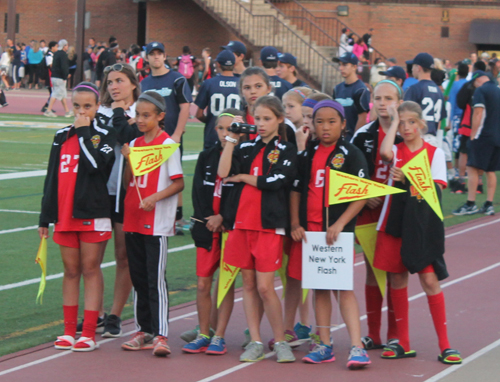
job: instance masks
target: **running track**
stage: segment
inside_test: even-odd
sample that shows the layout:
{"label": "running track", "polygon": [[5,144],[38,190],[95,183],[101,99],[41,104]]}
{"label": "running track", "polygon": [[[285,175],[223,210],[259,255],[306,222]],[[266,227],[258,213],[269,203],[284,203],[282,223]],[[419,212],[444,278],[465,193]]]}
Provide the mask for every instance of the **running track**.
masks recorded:
{"label": "running track", "polygon": [[[410,301],[410,320],[412,347],[418,354],[417,358],[404,360],[383,360],[379,358],[380,351],[370,351],[372,365],[361,371],[350,371],[345,368],[349,344],[346,328],[342,326],[333,332],[337,362],[319,365],[307,365],[298,361],[293,364],[277,364],[272,357],[254,364],[243,364],[238,361],[241,350],[242,332],[246,326],[241,299],[241,291],[237,291],[234,311],[226,335],[228,354],[221,356],[194,355],[182,354],[183,341],[178,338],[182,331],[193,328],[196,324],[195,303],[186,304],[172,309],[170,315],[170,346],[173,354],[167,359],[154,358],[149,351],[125,352],[119,348],[124,339],[101,339],[100,349],[90,353],[79,354],[55,350],[50,343],[0,358],[0,381],[22,381],[35,380],[39,382],[59,380],[84,381],[102,380],[110,381],[165,380],[170,382],[247,381],[307,381],[313,378],[318,381],[433,381],[470,381],[472,376],[491,381],[498,380],[500,348],[498,321],[500,306],[498,302],[498,290],[500,275],[500,260],[497,234],[500,228],[500,218],[494,216],[482,218],[447,229],[446,254],[450,277],[442,283],[446,297],[450,343],[461,351],[466,363],[463,367],[443,365],[436,360],[438,352],[437,342],[426,300],[415,276],[411,277],[409,289]],[[364,264],[359,254],[356,259],[355,276],[355,285],[362,315],[362,333],[367,332],[364,314]],[[263,338],[266,342],[273,336],[265,318],[262,327]],[[299,361],[306,353],[307,349],[304,345],[294,352]],[[133,322],[129,321],[124,324],[124,331],[129,333],[134,330]],[[333,321],[338,319],[334,310]]]}

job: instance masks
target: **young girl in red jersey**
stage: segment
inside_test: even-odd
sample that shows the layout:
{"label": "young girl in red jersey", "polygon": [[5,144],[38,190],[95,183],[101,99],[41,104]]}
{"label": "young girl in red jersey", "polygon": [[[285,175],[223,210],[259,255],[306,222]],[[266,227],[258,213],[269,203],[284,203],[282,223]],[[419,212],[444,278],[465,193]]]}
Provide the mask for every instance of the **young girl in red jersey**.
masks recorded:
{"label": "young girl in red jersey", "polygon": [[[241,96],[243,97],[246,104],[244,108],[245,118],[248,124],[254,124],[254,105],[258,98],[269,94],[272,90],[272,86],[268,75],[261,67],[249,67],[240,75],[239,88]],[[249,139],[255,139],[258,134],[252,134]]]}
{"label": "young girl in red jersey", "polygon": [[[326,243],[331,246],[341,232],[353,232],[357,216],[367,201],[363,200],[329,206],[327,215],[324,207],[326,173],[330,168],[362,177],[367,175],[367,164],[362,154],[356,147],[342,139],[341,135],[346,123],[344,109],[337,101],[324,100],[314,106],[313,117],[315,132],[318,140],[310,141],[299,157],[298,175],[295,181],[290,197],[291,222],[292,238],[299,243],[306,238],[305,231],[326,231]],[[360,368],[371,363],[361,342],[359,310],[354,291],[335,291],[334,295],[339,298],[338,302],[351,339],[351,348],[347,366],[351,368]],[[321,343],[303,358],[303,362],[312,363],[334,362],[335,358],[330,338],[330,324],[332,307],[330,290],[315,290],[315,304],[316,322],[319,332]],[[294,277],[299,277],[298,271]]]}
{"label": "young girl in red jersey", "polygon": [[[459,351],[450,348],[447,332],[445,301],[439,282],[448,276],[444,259],[444,224],[405,177],[401,168],[423,150],[427,150],[433,180],[436,185],[436,192],[441,196],[441,189],[447,186],[447,172],[444,152],[439,148],[430,145],[422,139],[427,127],[422,117],[422,110],[416,102],[405,101],[396,109],[395,105],[389,105],[387,109],[392,121],[391,126],[384,139],[380,148],[381,159],[391,165],[389,186],[393,184],[410,192],[386,197],[378,225],[378,235],[374,263],[375,267],[390,272],[391,296],[397,328],[399,343],[387,344],[381,358],[391,359],[415,357],[416,353],[410,346],[409,336],[408,272],[418,273],[421,285],[427,296],[431,314],[439,342],[440,354],[437,359],[446,364],[460,364],[462,360]],[[394,145],[398,131],[405,141]]]}
{"label": "young girl in red jersey", "polygon": [[[383,162],[380,156],[380,146],[391,125],[391,118],[386,109],[391,105],[399,105],[402,101],[402,90],[395,82],[388,80],[382,80],[375,87],[373,95],[373,109],[378,118],[357,130],[351,142],[362,151],[367,161],[371,180],[387,184],[389,176],[389,166]],[[380,332],[381,325],[383,297],[379,288],[371,266],[365,256],[366,271],[365,298],[369,334],[361,339],[366,350],[379,349],[383,348]],[[377,223],[379,219],[384,197],[367,199],[367,204],[358,217],[357,222],[358,226]],[[387,287],[388,315],[388,323],[387,344],[397,342],[397,333],[389,287]],[[396,136],[397,144],[401,141],[401,137]]]}
{"label": "young girl in red jersey", "polygon": [[[98,347],[95,341],[96,325],[102,298],[102,287],[103,283],[100,265],[106,243],[111,237],[110,209],[106,186],[115,157],[113,149],[116,139],[113,129],[109,130],[94,118],[99,107],[99,95],[97,87],[92,83],[83,82],[74,88],[72,99],[75,120],[74,124],[58,131],[55,136],[50,155],[42,202],[39,233],[40,237],[49,238],[48,227],[50,223],[55,223],[53,239],[60,247],[64,267],[63,286],[64,335],[57,338],[54,344],[56,349],[79,351],[91,351]],[[75,342],[77,323],[80,279],[84,278],[85,309],[82,336]]]}
{"label": "young girl in red jersey", "polygon": [[[123,179],[128,186],[125,202],[123,231],[127,233],[125,237],[130,273],[135,292],[135,308],[138,331],[132,339],[121,345],[124,350],[152,349],[155,356],[166,356],[171,353],[167,343],[168,329],[168,289],[166,281],[167,247],[167,237],[175,234],[175,218],[178,194],[184,187],[184,183],[179,150],[176,150],[161,166],[144,175],[131,179],[131,169],[128,165]],[[162,96],[153,91],[147,91],[138,98],[136,106],[136,120],[138,128],[144,135],[123,146],[122,153],[126,159],[130,155],[130,147],[143,147],[175,143],[161,127],[165,116],[166,107]]]}
{"label": "young girl in red jersey", "polygon": [[[278,362],[293,362],[295,359],[288,344],[285,340],[281,304],[274,288],[274,273],[281,267],[283,247],[283,236],[289,221],[288,217],[287,192],[295,175],[296,157],[295,147],[286,141],[283,107],[279,99],[273,96],[263,96],[254,103],[254,116],[257,127],[258,135],[255,139],[237,145],[238,134],[231,133],[225,138],[227,142],[222,153],[217,174],[227,182],[235,182],[235,189],[232,194],[233,200],[228,209],[224,214],[224,223],[227,228],[235,228],[230,232],[225,248],[225,262],[242,269],[244,295],[243,299],[251,340],[240,358],[241,362],[254,362],[264,358],[264,348],[260,334],[259,300],[262,299],[263,305],[273,331],[276,342],[274,348],[277,354]],[[242,79],[244,88],[248,82]]]}

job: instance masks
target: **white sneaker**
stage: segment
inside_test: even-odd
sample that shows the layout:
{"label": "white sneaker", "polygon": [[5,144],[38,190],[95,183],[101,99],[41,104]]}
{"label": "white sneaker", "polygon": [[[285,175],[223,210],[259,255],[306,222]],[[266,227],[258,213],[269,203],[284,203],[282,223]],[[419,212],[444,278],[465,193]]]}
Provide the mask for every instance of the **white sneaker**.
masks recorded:
{"label": "white sneaker", "polygon": [[43,115],[47,117],[57,117],[57,115],[53,112],[49,110],[45,111]]}
{"label": "white sneaker", "polygon": [[74,115],[73,111],[70,111],[64,114],[66,115],[63,115],[67,118],[74,117]]}

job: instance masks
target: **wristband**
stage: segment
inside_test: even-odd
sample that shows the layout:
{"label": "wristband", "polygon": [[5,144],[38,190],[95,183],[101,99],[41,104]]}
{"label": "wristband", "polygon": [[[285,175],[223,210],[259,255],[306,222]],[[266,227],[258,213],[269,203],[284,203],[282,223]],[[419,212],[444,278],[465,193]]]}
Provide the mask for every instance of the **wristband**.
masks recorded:
{"label": "wristband", "polygon": [[236,144],[238,143],[238,139],[232,138],[228,136],[226,136],[225,139],[226,141],[231,143]]}

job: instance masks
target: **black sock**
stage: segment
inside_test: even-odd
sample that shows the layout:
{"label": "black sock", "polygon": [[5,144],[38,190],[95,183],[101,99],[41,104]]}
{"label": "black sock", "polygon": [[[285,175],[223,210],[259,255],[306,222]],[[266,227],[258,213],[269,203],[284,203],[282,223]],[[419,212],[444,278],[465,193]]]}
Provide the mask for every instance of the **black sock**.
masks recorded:
{"label": "black sock", "polygon": [[471,206],[475,205],[475,201],[470,201],[468,200],[466,204],[468,205],[466,206]]}
{"label": "black sock", "polygon": [[183,208],[184,207],[181,206],[177,207],[176,214],[176,220],[181,220],[183,217]]}
{"label": "black sock", "polygon": [[493,206],[491,205],[493,204],[492,201],[486,201],[484,204],[485,207]]}

